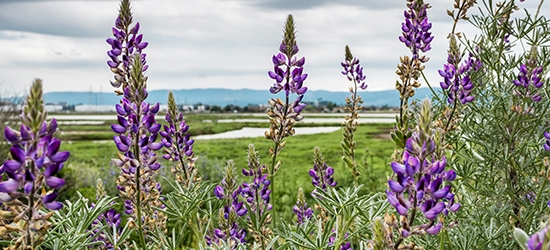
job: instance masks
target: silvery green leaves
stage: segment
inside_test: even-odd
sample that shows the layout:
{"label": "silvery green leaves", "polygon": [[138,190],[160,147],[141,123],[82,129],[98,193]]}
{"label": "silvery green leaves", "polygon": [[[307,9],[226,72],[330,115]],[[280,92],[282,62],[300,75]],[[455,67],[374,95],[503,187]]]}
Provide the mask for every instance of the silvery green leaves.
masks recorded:
{"label": "silvery green leaves", "polygon": [[[122,249],[133,230],[128,227],[128,224],[119,231],[103,221],[97,221],[97,218],[106,213],[111,208],[115,198],[105,196],[97,200],[94,206],[90,206],[90,201],[78,192],[78,199],[73,202],[67,201],[65,206],[61,209],[56,211],[51,218],[55,225],[49,230],[42,247],[48,249],[58,249],[81,250],[87,249],[92,246],[95,249]],[[104,241],[99,241],[93,236],[102,235]]]}

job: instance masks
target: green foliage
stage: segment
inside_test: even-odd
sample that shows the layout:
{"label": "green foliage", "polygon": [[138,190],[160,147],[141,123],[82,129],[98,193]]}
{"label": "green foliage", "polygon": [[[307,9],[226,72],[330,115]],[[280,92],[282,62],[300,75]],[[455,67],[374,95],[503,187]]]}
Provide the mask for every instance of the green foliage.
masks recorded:
{"label": "green foliage", "polygon": [[[104,232],[108,235],[110,229],[104,225],[98,224],[92,227],[92,222],[109,209],[116,198],[106,196],[97,201],[93,207],[88,199],[79,194],[78,198],[74,203],[70,201],[66,201],[64,206],[61,210],[55,211],[52,217],[55,226],[49,230],[41,249],[58,249],[81,250],[86,250],[90,247],[102,245],[102,242],[94,242],[92,228],[97,229],[98,234]],[[130,231],[126,228],[123,232],[118,240],[122,241],[129,236]]]}

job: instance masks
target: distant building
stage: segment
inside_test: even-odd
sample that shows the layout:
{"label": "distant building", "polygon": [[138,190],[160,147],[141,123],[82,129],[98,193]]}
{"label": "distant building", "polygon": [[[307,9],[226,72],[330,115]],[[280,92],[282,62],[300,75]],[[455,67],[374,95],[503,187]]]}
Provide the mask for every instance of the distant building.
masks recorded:
{"label": "distant building", "polygon": [[78,112],[116,112],[115,105],[76,105],[75,107],[75,111]]}
{"label": "distant building", "polygon": [[199,105],[197,106],[196,107],[196,112],[206,112],[206,110],[207,110],[205,105]]}
{"label": "distant building", "polygon": [[44,110],[48,112],[59,112],[63,110],[63,106],[62,105],[52,104],[47,104],[45,105],[44,106]]}
{"label": "distant building", "polygon": [[182,111],[185,112],[193,112],[194,110],[194,106],[192,105],[182,105]]}

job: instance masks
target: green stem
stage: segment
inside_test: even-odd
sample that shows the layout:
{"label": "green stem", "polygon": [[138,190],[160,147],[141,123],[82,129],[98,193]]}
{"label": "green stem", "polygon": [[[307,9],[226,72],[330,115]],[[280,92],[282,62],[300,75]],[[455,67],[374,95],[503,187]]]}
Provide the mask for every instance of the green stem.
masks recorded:
{"label": "green stem", "polygon": [[405,96],[406,93],[405,92],[409,83],[410,79],[407,79],[403,84],[402,90],[400,92],[400,105],[399,124],[399,128],[400,130],[403,126],[403,112],[404,108],[403,105],[407,103],[408,97]]}
{"label": "green stem", "polygon": [[445,130],[446,132],[451,122],[458,105],[457,104],[457,97],[455,92],[455,97],[453,103],[453,107],[449,117],[446,124],[444,128],[444,132]]}
{"label": "green stem", "polygon": [[[289,98],[286,94],[285,104],[283,110],[283,116],[279,128],[278,134],[276,138],[277,141],[275,142],[274,149],[272,157],[272,162],[270,170],[268,174],[271,183],[272,189],[272,197],[276,198],[275,191],[275,181],[274,183],[276,171],[275,167],[280,144],[283,140],[283,128],[284,130],[283,122],[287,119],[289,104]],[[277,214],[275,205],[276,201],[272,203],[273,224],[273,228],[276,228],[277,220]],[[286,69],[286,75],[285,77],[287,84],[290,80],[290,57]]]}
{"label": "green stem", "polygon": [[355,147],[353,143],[354,141],[354,134],[355,130],[353,120],[354,122],[355,118],[359,118],[358,111],[357,90],[357,82],[354,78],[353,80],[354,84],[353,101],[353,106],[352,115],[350,123],[350,153],[353,166],[352,167],[352,172],[354,176],[354,187],[358,187],[358,181],[357,164],[355,160],[355,154],[354,156],[355,148]]}
{"label": "green stem", "polygon": [[182,169],[183,169],[184,177],[185,178],[184,181],[188,180],[188,177],[186,168],[185,164],[183,160],[183,155],[185,155],[185,152],[184,154],[180,154],[182,153],[178,142],[177,143],[177,138],[175,138],[176,140],[174,141],[176,145],[177,151],[179,155],[179,159]]}
{"label": "green stem", "polygon": [[[255,195],[256,209],[255,214],[256,212],[256,225],[259,225],[260,219],[262,215],[260,209],[260,202],[259,198],[260,194],[258,190],[255,190]],[[261,229],[263,228],[263,225],[260,225],[259,230],[258,232],[257,232],[261,241],[261,248],[262,250],[266,250],[264,236],[262,233]]]}
{"label": "green stem", "polygon": [[[136,199],[137,220],[138,232],[138,236],[142,249],[146,249],[146,243],[143,229],[142,220],[142,215],[141,192],[141,181],[140,179],[141,175],[140,146],[139,148],[140,130],[135,134],[134,151],[134,157],[139,161],[139,165],[137,166],[135,175],[136,191],[137,198]],[[140,112],[141,103],[137,104],[137,109],[136,113],[138,114],[137,120],[141,121]]]}
{"label": "green stem", "polygon": [[[34,243],[32,240],[30,224],[34,220],[33,216],[34,206],[34,195],[36,191],[35,181],[32,182],[32,187],[31,191],[29,195],[29,201],[28,199],[29,205],[27,213],[27,214],[26,233],[27,234],[26,241],[26,246],[31,246],[34,250]],[[35,177],[36,175],[34,162],[33,162],[30,167],[31,172]],[[33,141],[33,147],[36,148],[37,146],[37,141]],[[35,133],[35,138],[38,138],[37,133]]]}

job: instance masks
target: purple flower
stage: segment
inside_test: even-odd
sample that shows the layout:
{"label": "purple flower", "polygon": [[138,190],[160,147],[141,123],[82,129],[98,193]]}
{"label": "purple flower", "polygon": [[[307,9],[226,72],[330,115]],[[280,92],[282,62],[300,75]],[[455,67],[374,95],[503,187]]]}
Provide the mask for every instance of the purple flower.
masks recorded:
{"label": "purple flower", "polygon": [[[39,114],[43,112],[43,116],[38,115],[40,120],[36,121],[28,121],[20,125],[20,129],[16,130],[8,126],[4,129],[4,135],[8,143],[12,145],[10,148],[10,159],[5,161],[2,165],[0,174],[4,174],[5,178],[2,182],[0,175],[0,193],[3,201],[13,200],[17,197],[25,197],[26,200],[33,200],[34,205],[43,204],[47,209],[54,210],[59,210],[63,205],[55,200],[58,194],[52,191],[43,197],[41,189],[46,188],[58,189],[64,186],[65,182],[62,178],[55,176],[63,167],[63,163],[68,160],[70,153],[65,151],[59,151],[61,143],[59,139],[52,137],[57,130],[57,122],[53,118],[49,123],[45,121],[46,117],[43,110],[41,97],[42,93],[42,86],[38,79],[32,87],[32,92],[28,98],[26,107],[22,116],[26,116],[26,112],[31,111]],[[34,103],[40,103],[40,106],[34,106]],[[28,208],[34,210],[39,207]]]}
{"label": "purple flower", "polygon": [[550,133],[545,131],[543,134],[545,138],[545,144],[544,142],[543,146],[546,151],[550,151]]}
{"label": "purple flower", "polygon": [[542,250],[542,247],[545,242],[548,242],[548,237],[547,239],[548,231],[548,227],[545,227],[540,231],[532,235],[529,239],[527,243],[527,249],[530,250]]}
{"label": "purple flower", "polygon": [[443,65],[444,69],[437,72],[443,77],[444,81],[439,83],[443,90],[447,90],[448,102],[451,104],[459,100],[463,105],[474,100],[474,96],[471,93],[473,88],[473,84],[471,78],[471,74],[480,70],[482,66],[481,60],[473,58],[473,54],[470,54],[463,64],[458,65],[459,57],[450,53],[447,60],[448,63]]}
{"label": "purple flower", "polygon": [[293,104],[293,107],[301,107],[298,109],[293,109],[298,115],[305,105],[300,102],[308,88],[303,85],[304,82],[307,78],[308,74],[303,72],[303,67],[305,63],[305,57],[298,59],[295,56],[299,50],[295,38],[295,29],[292,15],[289,15],[286,21],[283,40],[280,45],[279,49],[280,53],[273,55],[272,60],[274,66],[274,70],[268,72],[268,76],[276,82],[270,88],[270,92],[276,94],[283,90],[284,90],[287,99],[292,92],[298,95],[298,103]]}
{"label": "purple flower", "polygon": [[[105,212],[99,215],[97,219],[92,222],[92,234],[89,236],[92,237],[94,242],[100,242],[103,244],[98,246],[96,244],[97,249],[115,249],[113,244],[106,235],[113,233],[113,228],[118,237],[122,232],[122,227],[120,227],[121,220],[120,219],[120,215],[114,208],[110,208]],[[100,232],[100,227],[105,226],[108,228],[105,232]],[[95,199],[99,200],[101,196],[97,195]],[[109,205],[114,207],[115,203],[114,202]],[[91,208],[93,208],[96,206],[93,202]],[[103,189],[102,185],[100,188]]]}
{"label": "purple flower", "polygon": [[248,210],[242,201],[238,200],[242,193],[242,187],[237,185],[235,170],[233,161],[229,160],[224,169],[224,177],[221,182],[221,185],[216,186],[214,193],[217,198],[223,201],[224,205],[219,214],[224,216],[219,218],[218,227],[205,236],[206,241],[208,245],[216,245],[222,242],[227,242],[227,240],[232,241],[232,246],[245,242],[246,231],[237,224],[237,217],[244,217],[248,212]]}
{"label": "purple flower", "polygon": [[[437,223],[439,215],[446,215],[450,212],[455,212],[460,208],[460,204],[455,202],[455,196],[451,191],[451,185],[448,183],[456,178],[456,173],[452,170],[445,171],[447,163],[446,157],[439,158],[434,140],[433,130],[430,126],[431,120],[431,106],[428,101],[424,101],[420,113],[420,119],[419,130],[413,133],[406,143],[401,162],[392,162],[391,167],[395,174],[395,178],[388,180],[388,189],[386,193],[388,201],[395,209],[397,213],[404,217],[400,225],[395,224],[394,228],[400,232],[405,228],[408,233],[400,237],[405,238],[412,234],[437,234],[441,229],[442,225]],[[426,224],[414,225],[414,218],[420,211],[427,220]]]}
{"label": "purple flower", "polygon": [[[55,176],[63,167],[63,163],[68,160],[71,153],[59,150],[62,142],[53,136],[57,129],[57,123],[54,118],[50,122],[46,121],[47,117],[42,96],[42,83],[41,79],[36,79],[32,86],[21,115],[21,125],[19,130],[7,127],[3,130],[7,142],[11,145],[9,157],[0,167],[0,208],[2,213],[7,212],[15,216],[15,223],[11,223],[12,228],[3,232],[3,237],[11,238],[13,242],[17,242],[21,248],[32,248],[37,242],[30,240],[44,238],[51,224],[48,220],[50,216],[48,210],[60,210],[64,205],[56,200],[58,196],[55,190],[64,186],[65,180]],[[42,225],[42,229],[37,230],[35,225]],[[32,231],[32,235],[27,234]]]}
{"label": "purple flower", "polygon": [[527,64],[521,64],[519,69],[519,73],[517,79],[513,81],[514,85],[520,89],[518,90],[514,90],[514,95],[532,99],[534,102],[538,102],[542,99],[541,94],[537,93],[536,89],[540,89],[544,84],[541,80],[542,76],[542,67],[537,66],[536,60],[530,59]]}
{"label": "purple flower", "polygon": [[115,22],[115,27],[112,28],[113,37],[107,39],[106,42],[112,47],[107,53],[110,59],[107,63],[115,75],[115,80],[111,81],[111,85],[116,88],[122,87],[125,88],[130,81],[129,73],[136,57],[135,55],[139,55],[138,59],[140,60],[143,66],[142,71],[146,71],[148,67],[146,64],[146,55],[142,53],[149,43],[142,41],[143,35],[138,33],[140,26],[139,22],[132,27],[131,28],[132,19],[131,15],[127,16],[121,11]]}
{"label": "purple flower", "polygon": [[114,74],[115,81],[110,81],[116,93],[123,96],[120,103],[116,105],[117,117],[117,123],[112,125],[111,129],[116,134],[113,139],[119,152],[118,159],[113,160],[114,164],[121,169],[120,175],[117,179],[117,187],[121,196],[125,201],[125,212],[131,215],[137,224],[137,229],[142,241],[146,241],[143,237],[148,231],[165,228],[166,217],[162,212],[153,208],[156,207],[163,208],[160,196],[162,192],[160,185],[154,178],[161,166],[158,161],[157,151],[164,147],[162,142],[157,141],[161,126],[156,121],[155,116],[159,111],[161,105],[148,103],[147,78],[144,74],[148,67],[146,63],[146,55],[143,51],[149,43],[143,41],[143,35],[139,34],[140,23],[133,24],[129,1],[122,1],[119,10],[119,14],[115,21],[115,25],[112,29],[113,37],[107,39],[107,43],[111,45],[111,49],[107,53],[111,60],[107,63]]}
{"label": "purple flower", "polygon": [[307,220],[311,219],[313,215],[313,210],[309,207],[307,205],[304,194],[302,188],[300,188],[298,192],[298,196],[296,204],[292,209],[292,211],[296,214],[297,218],[297,224],[300,225],[304,223]]}
{"label": "purple flower", "polygon": [[402,23],[402,35],[398,39],[405,44],[411,51],[413,55],[413,60],[419,59],[423,62],[427,62],[427,58],[419,56],[420,52],[428,52],[431,48],[430,44],[434,37],[432,36],[430,31],[432,24],[428,21],[427,12],[428,5],[417,1],[415,1],[409,4],[409,9],[404,12],[405,22]]}
{"label": "purple flower", "polygon": [[348,46],[346,46],[346,58],[344,62],[341,62],[341,66],[343,67],[343,71],[341,73],[346,76],[348,80],[353,82],[354,84],[355,82],[355,88],[357,88],[357,84],[362,90],[365,90],[368,86],[365,81],[366,77],[363,73],[363,68],[360,64],[360,60],[352,56],[351,52]]}
{"label": "purple flower", "polygon": [[[257,170],[250,169],[246,172],[245,176],[251,176],[254,178],[252,182],[248,183],[243,183],[241,193],[242,197],[246,200],[253,212],[258,212],[256,213],[263,214],[267,210],[271,210],[270,197],[271,190],[269,190],[270,181],[267,174],[262,174],[260,166]],[[245,171],[242,172],[245,173]]]}
{"label": "purple flower", "polygon": [[224,188],[219,185],[215,187],[214,192],[215,196],[219,199],[223,199],[225,198],[225,194],[223,193],[225,193]]}
{"label": "purple flower", "polygon": [[[313,168],[309,170],[309,174],[312,179],[313,186],[321,189],[326,191],[328,186],[334,187],[338,184],[334,180],[333,175],[335,170],[327,164],[322,157],[319,147],[315,147],[314,151],[314,155],[315,159]],[[316,196],[316,190],[313,189],[312,196]]]}

